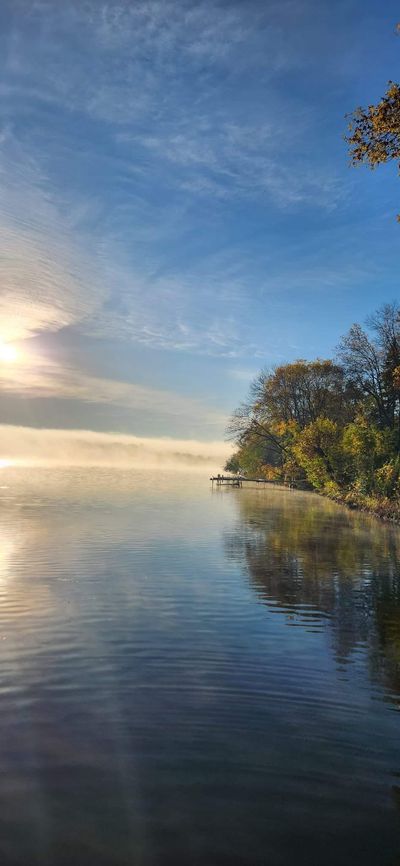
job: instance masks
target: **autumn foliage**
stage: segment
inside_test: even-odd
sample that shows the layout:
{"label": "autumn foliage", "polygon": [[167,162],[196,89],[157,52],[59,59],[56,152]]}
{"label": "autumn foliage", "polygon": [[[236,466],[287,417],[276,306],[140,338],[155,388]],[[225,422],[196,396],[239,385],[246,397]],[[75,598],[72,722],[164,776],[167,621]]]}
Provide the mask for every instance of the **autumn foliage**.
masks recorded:
{"label": "autumn foliage", "polygon": [[383,307],[370,317],[365,329],[355,323],[339,343],[337,359],[308,361],[303,359],[261,372],[251,387],[249,399],[233,414],[228,432],[237,444],[237,450],[226,466],[227,470],[262,476],[269,480],[308,486],[328,495],[347,500],[352,505],[362,505],[390,517],[400,514],[400,310],[396,303]]}
{"label": "autumn foliage", "polygon": [[[383,97],[376,105],[372,104],[367,107],[358,107],[349,117],[348,133],[345,137],[349,147],[350,157],[353,165],[365,164],[374,169],[380,164],[393,160],[398,162],[400,174],[400,84],[389,82],[387,90]],[[400,221],[400,215],[396,218]]]}
{"label": "autumn foliage", "polygon": [[354,164],[365,163],[373,168],[392,159],[400,161],[400,86],[393,82],[389,82],[388,88],[383,98],[375,105],[370,105],[366,108],[358,107],[349,118],[349,131],[346,139],[349,145],[351,158]]}

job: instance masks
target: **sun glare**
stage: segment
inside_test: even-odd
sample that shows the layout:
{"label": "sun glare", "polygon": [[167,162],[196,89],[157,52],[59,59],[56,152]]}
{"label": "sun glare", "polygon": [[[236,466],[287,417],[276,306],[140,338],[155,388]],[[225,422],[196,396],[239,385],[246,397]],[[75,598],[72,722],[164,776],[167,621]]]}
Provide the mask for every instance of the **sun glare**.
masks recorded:
{"label": "sun glare", "polygon": [[15,347],[10,344],[0,342],[0,362],[8,364],[9,363],[14,363],[18,358],[18,353]]}

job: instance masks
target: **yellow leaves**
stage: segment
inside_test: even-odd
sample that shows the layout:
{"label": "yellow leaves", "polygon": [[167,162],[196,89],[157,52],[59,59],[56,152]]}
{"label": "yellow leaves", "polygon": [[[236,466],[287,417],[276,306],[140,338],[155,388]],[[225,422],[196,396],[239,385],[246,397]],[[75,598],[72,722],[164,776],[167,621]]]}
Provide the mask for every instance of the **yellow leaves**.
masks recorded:
{"label": "yellow leaves", "polygon": [[340,488],[338,484],[334,481],[330,480],[331,481],[326,482],[324,486],[324,491],[325,495],[330,496],[328,497],[334,498],[340,495]]}
{"label": "yellow leaves", "polygon": [[269,481],[278,481],[282,479],[282,468],[273,466],[269,464],[265,464],[261,466],[261,472],[264,477]]}
{"label": "yellow leaves", "polygon": [[[400,390],[400,366],[397,366],[393,371],[392,377],[393,379],[393,385],[395,389]],[[400,216],[398,216],[398,220],[400,221]]]}
{"label": "yellow leaves", "polygon": [[316,449],[329,447],[336,442],[338,435],[338,428],[336,423],[324,417],[320,417],[314,422],[307,426],[302,432],[299,440],[300,446],[305,453],[313,454]]}
{"label": "yellow leaves", "polygon": [[375,483],[378,490],[381,494],[392,497],[398,486],[399,470],[398,461],[393,461],[393,460],[386,463],[375,471]]}
{"label": "yellow leaves", "polygon": [[372,168],[393,159],[400,159],[400,87],[397,83],[390,81],[385,96],[375,105],[371,104],[365,109],[359,107],[352,113],[349,125],[349,133],[345,138],[349,146],[351,160],[353,164],[366,163]]}
{"label": "yellow leaves", "polygon": [[343,430],[343,448],[346,454],[350,456],[356,457],[364,455],[370,455],[380,448],[382,435],[380,431],[370,424],[364,416],[359,416]]}
{"label": "yellow leaves", "polygon": [[282,469],[285,480],[288,480],[292,482],[302,477],[302,472],[297,461],[292,457],[288,457],[285,461]]}
{"label": "yellow leaves", "polygon": [[299,424],[296,421],[293,420],[289,421],[283,421],[277,422],[271,426],[274,433],[278,436],[283,438],[286,437],[295,438],[300,430]]}
{"label": "yellow leaves", "polygon": [[293,454],[300,465],[304,470],[308,479],[316,489],[323,490],[329,482],[336,482],[336,474],[340,474],[342,461],[341,457],[340,444],[341,433],[336,423],[324,417],[319,417],[301,431],[292,447]]}

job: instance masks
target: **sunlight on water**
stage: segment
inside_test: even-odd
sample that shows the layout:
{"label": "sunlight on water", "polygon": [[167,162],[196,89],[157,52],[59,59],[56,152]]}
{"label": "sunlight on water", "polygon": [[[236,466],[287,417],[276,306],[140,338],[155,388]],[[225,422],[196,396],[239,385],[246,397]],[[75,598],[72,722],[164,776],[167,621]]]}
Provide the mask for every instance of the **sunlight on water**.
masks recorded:
{"label": "sunlight on water", "polygon": [[9,467],[1,472],[0,505],[0,763],[1,864],[66,864],[140,864],[218,864],[394,864],[400,849],[400,715],[400,530],[345,510],[314,495],[276,489],[211,490],[206,477],[105,470],[26,470]]}

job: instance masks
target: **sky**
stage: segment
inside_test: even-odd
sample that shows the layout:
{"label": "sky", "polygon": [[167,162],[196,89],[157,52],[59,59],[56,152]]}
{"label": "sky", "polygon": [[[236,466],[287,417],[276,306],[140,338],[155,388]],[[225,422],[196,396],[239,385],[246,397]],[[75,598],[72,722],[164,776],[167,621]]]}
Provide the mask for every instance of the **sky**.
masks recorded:
{"label": "sky", "polygon": [[400,38],[395,33],[399,4],[366,0],[118,0],[2,0],[0,7],[0,361],[1,423],[8,426],[8,444],[18,429],[35,429],[59,430],[64,444],[68,430],[107,433],[148,439],[188,441],[189,453],[198,452],[198,443],[222,443],[228,415],[243,398],[257,370],[297,358],[332,357],[340,337],[354,321],[363,321],[377,306],[398,296],[399,188],[395,166],[351,169],[345,143],[346,113],[383,95],[389,79],[399,80]]}

